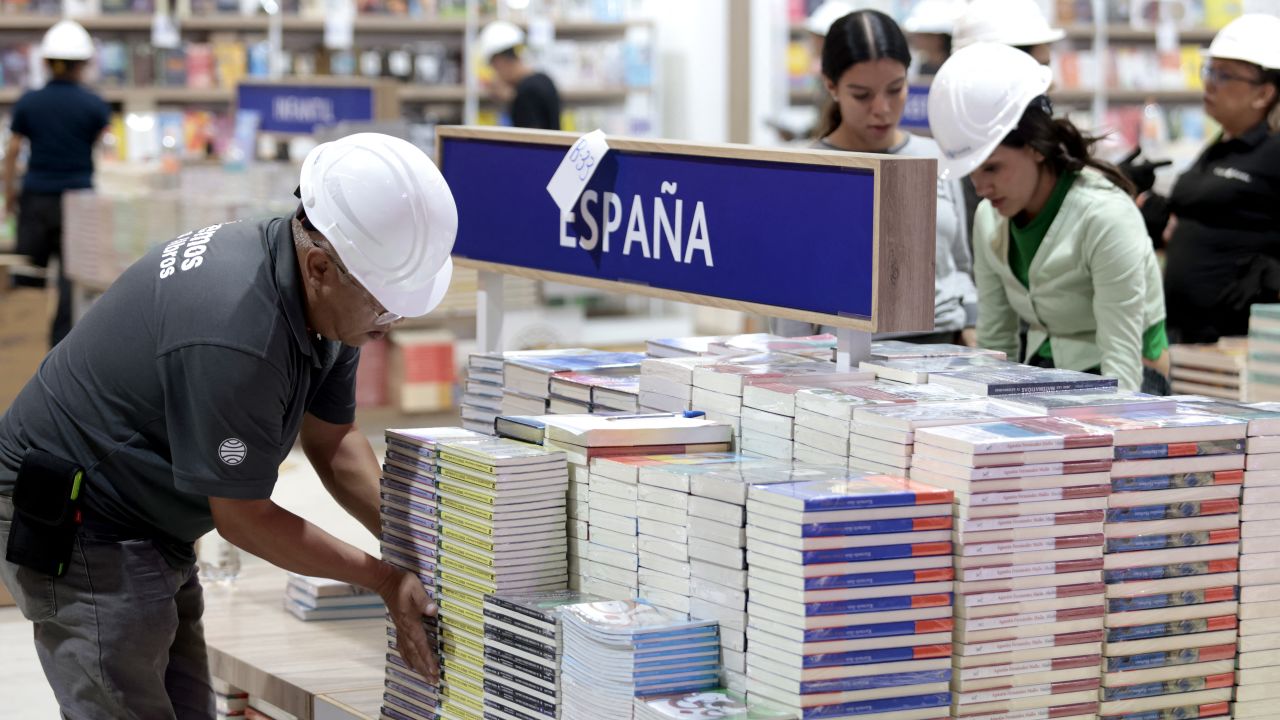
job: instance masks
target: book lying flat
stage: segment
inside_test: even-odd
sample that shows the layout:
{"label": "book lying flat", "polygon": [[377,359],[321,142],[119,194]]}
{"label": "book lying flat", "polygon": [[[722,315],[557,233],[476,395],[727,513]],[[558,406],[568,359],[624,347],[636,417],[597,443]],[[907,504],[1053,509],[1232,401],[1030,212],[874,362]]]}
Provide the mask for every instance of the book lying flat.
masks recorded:
{"label": "book lying flat", "polygon": [[1115,379],[1070,370],[1021,367],[1008,370],[974,370],[949,374],[935,375],[930,378],[930,383],[943,384],[963,390],[994,396],[1072,391],[1097,391],[1114,390],[1119,382]]}

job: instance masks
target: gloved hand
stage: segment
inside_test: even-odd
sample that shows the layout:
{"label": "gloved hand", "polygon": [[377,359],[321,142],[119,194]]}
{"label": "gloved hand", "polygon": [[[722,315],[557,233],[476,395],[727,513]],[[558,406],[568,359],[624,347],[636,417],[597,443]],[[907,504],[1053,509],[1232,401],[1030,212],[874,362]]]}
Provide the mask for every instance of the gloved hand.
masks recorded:
{"label": "gloved hand", "polygon": [[1237,264],[1239,275],[1237,281],[1226,286],[1217,298],[1217,304],[1239,311],[1246,309],[1255,302],[1275,302],[1280,295],[1280,260],[1266,255],[1254,255],[1240,260]]}
{"label": "gloved hand", "polygon": [[1170,165],[1172,160],[1161,160],[1153,162],[1144,159],[1139,162],[1138,158],[1142,151],[1138,146],[1123,160],[1118,165],[1119,170],[1134,183],[1138,194],[1150,191],[1154,185],[1156,169]]}

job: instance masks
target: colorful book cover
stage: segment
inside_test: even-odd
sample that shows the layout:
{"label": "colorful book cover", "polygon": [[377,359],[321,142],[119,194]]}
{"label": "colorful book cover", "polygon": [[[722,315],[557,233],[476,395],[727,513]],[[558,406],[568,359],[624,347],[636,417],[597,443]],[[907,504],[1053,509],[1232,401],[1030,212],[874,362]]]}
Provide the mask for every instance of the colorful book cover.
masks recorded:
{"label": "colorful book cover", "polygon": [[803,681],[799,683],[800,694],[847,692],[932,683],[946,682],[951,679],[952,669],[906,672],[816,681]]}
{"label": "colorful book cover", "polygon": [[645,356],[638,353],[616,353],[577,348],[560,351],[545,351],[539,355],[525,354],[510,354],[505,357],[505,369],[518,368],[550,375],[559,372],[580,372],[603,368],[634,365],[638,366]]}
{"label": "colorful book cover", "polygon": [[850,471],[850,477],[801,482],[751,486],[748,497],[763,503],[807,512],[861,509],[951,503],[953,498],[953,491],[936,488],[902,478]]}
{"label": "colorful book cover", "polygon": [[1102,701],[1108,701],[1152,697],[1176,693],[1194,692],[1203,690],[1230,687],[1234,684],[1234,672],[1215,675],[1189,678],[1181,678],[1173,680],[1112,687],[1102,689]]}
{"label": "colorful book cover", "polygon": [[1185,635],[1222,630],[1229,630],[1237,627],[1237,619],[1234,614],[1212,618],[1201,618],[1162,623],[1108,628],[1105,632],[1107,642],[1119,642]]}
{"label": "colorful book cover", "polygon": [[938,517],[909,518],[827,523],[809,523],[801,525],[801,536],[807,538],[924,531],[950,528],[954,524],[950,516],[936,516]]}
{"label": "colorful book cover", "polygon": [[801,565],[869,561],[931,556],[952,554],[951,542],[930,542],[924,543],[818,550],[801,551]]}
{"label": "colorful book cover", "polygon": [[1111,583],[1167,579],[1238,571],[1238,558],[1222,560],[1193,562],[1164,565],[1114,569],[1104,571],[1104,582]]}
{"label": "colorful book cover", "polygon": [[1021,368],[1014,370],[978,370],[932,376],[930,382],[971,390],[994,396],[1072,391],[1079,391],[1116,389],[1118,383],[1117,379],[1062,369]]}
{"label": "colorful book cover", "polygon": [[1243,453],[1245,449],[1245,441],[1240,439],[1158,444],[1124,445],[1115,447],[1115,460],[1125,460],[1155,459]]}
{"label": "colorful book cover", "polygon": [[1219,530],[1142,535],[1131,537],[1120,537],[1108,538],[1106,542],[1106,552],[1114,553],[1189,547],[1235,542],[1239,541],[1240,533],[1238,528]]}
{"label": "colorful book cover", "polygon": [[1225,499],[1120,508],[1107,509],[1106,522],[1115,523],[1152,521],[1228,514],[1238,512],[1240,508],[1239,500],[1234,498]]}
{"label": "colorful book cover", "polygon": [[803,642],[823,642],[900,636],[953,631],[954,623],[950,617],[940,619],[870,624],[805,630],[803,634]]}
{"label": "colorful book cover", "polygon": [[1237,588],[1233,586],[1225,587],[1182,591],[1124,598],[1112,598],[1107,600],[1107,612],[1121,612],[1157,609],[1220,602],[1228,602],[1237,600]]}
{"label": "colorful book cover", "polygon": [[895,379],[905,382],[926,382],[931,375],[971,371],[976,369],[993,370],[1017,368],[1021,365],[989,355],[974,354],[974,355],[959,356],[862,361],[859,366],[861,370],[875,372],[877,376]]}
{"label": "colorful book cover", "polygon": [[803,583],[804,591],[864,588],[907,584],[950,581],[954,579],[954,570],[950,568],[937,568],[931,569],[823,576],[804,578]]}
{"label": "colorful book cover", "polygon": [[1205,487],[1217,485],[1243,484],[1244,470],[1231,470],[1230,471],[1200,472],[1146,476],[1112,478],[1112,491],[1117,493]]}
{"label": "colorful book cover", "polygon": [[825,653],[805,655],[802,659],[802,668],[817,668],[875,664],[943,658],[952,656],[952,648],[950,644],[940,644],[909,647],[872,649],[838,653]]}
{"label": "colorful book cover", "polygon": [[805,616],[839,615],[950,606],[952,602],[952,593],[936,593],[938,594],[914,595],[859,599],[843,601],[813,602],[805,604]]}
{"label": "colorful book cover", "polygon": [[1217,646],[1190,648],[1160,652],[1154,652],[1125,656],[1105,658],[1104,672],[1118,672],[1176,666],[1230,659],[1236,657],[1237,649],[1235,644]]}
{"label": "colorful book cover", "polygon": [[1110,446],[1112,442],[1111,434],[1068,419],[1047,417],[1043,418],[1018,418],[995,422],[919,429],[915,437],[917,444],[928,444],[975,454],[1024,451],[1072,449]]}

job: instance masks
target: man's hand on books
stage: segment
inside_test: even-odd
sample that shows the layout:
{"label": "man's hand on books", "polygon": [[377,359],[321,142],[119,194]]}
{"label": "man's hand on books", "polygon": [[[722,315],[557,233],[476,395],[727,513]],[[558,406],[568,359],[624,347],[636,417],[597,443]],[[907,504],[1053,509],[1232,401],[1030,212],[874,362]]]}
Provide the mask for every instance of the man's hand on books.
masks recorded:
{"label": "man's hand on books", "polygon": [[397,648],[405,662],[428,681],[435,683],[439,676],[439,662],[433,647],[433,640],[429,640],[423,624],[424,616],[436,617],[438,610],[436,604],[426,593],[420,580],[415,574],[393,569],[394,574],[378,590],[396,626]]}

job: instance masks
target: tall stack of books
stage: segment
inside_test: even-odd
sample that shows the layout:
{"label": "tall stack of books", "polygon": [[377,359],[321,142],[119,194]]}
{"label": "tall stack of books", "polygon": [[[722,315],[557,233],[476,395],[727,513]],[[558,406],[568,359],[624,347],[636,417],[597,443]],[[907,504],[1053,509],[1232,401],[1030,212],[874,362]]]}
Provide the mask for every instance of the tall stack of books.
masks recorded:
{"label": "tall stack of books", "polygon": [[1174,344],[1170,348],[1172,390],[1176,393],[1197,394],[1221,399],[1240,401],[1246,398],[1247,378],[1246,368],[1248,344],[1248,338],[1224,338],[1213,344]]}
{"label": "tall stack of books", "polygon": [[800,390],[820,387],[837,391],[869,385],[874,379],[871,373],[862,372],[828,374],[821,380],[810,380],[804,376],[788,377],[775,382],[752,383],[742,388],[742,427],[744,435],[741,451],[786,461],[794,458],[796,395]]}
{"label": "tall stack of books", "polygon": [[1280,401],[1280,304],[1253,304],[1251,310],[1248,343],[1246,393],[1250,402]]}
{"label": "tall stack of books", "polygon": [[801,720],[798,714],[781,710],[771,705],[757,701],[749,701],[743,693],[722,689],[716,689],[639,698],[635,699],[634,720],[679,720],[723,718],[729,720]]}
{"label": "tall stack of books", "polygon": [[[751,486],[748,493],[748,583],[750,590],[747,658],[748,694],[805,717],[842,717],[880,714],[900,720],[929,720],[946,716],[950,700],[951,544],[933,522],[950,517],[953,493],[899,478],[836,470],[820,480]],[[917,530],[919,522],[932,529]]]}
{"label": "tall stack of books", "polygon": [[930,471],[926,466],[936,461],[922,458],[922,466],[916,467],[912,461],[915,431],[922,428],[991,422],[1008,418],[1036,416],[1040,414],[999,400],[976,399],[954,402],[933,402],[859,407],[854,412],[854,420],[849,437],[849,461],[905,476],[909,471],[913,478],[955,489],[955,481],[947,475]]}
{"label": "tall stack of books", "polygon": [[285,594],[285,608],[296,617],[303,621],[321,620],[375,618],[385,615],[385,607],[380,597],[373,591],[347,583],[325,578],[311,577],[289,573]]}
{"label": "tall stack of books", "polygon": [[478,354],[469,355],[468,360],[463,396],[460,408],[463,426],[470,430],[492,434],[495,420],[502,412],[503,383],[503,360],[500,353]]}
{"label": "tall stack of books", "polygon": [[1025,366],[1006,369],[980,369],[930,375],[929,382],[947,385],[960,390],[987,396],[997,396],[1065,392],[1084,392],[1115,391],[1119,382],[1115,379],[1088,373],[1061,369],[1048,369]]}
{"label": "tall stack of books", "polygon": [[[438,484],[440,443],[451,440],[479,440],[488,436],[461,428],[388,429],[385,436],[387,448],[381,481],[381,546],[383,559],[395,566],[418,575],[429,595],[439,600],[439,560],[442,530],[440,526]],[[413,671],[398,653],[395,624],[388,615],[387,624],[388,645],[383,713],[392,717],[435,718],[439,702],[439,686]],[[424,625],[434,649],[439,647],[438,620],[426,619]]]}
{"label": "tall stack of books", "polygon": [[958,391],[942,385],[916,385],[878,381],[870,384],[859,386],[846,386],[839,389],[819,388],[805,389],[797,392],[796,401],[797,406],[795,459],[805,462],[830,463],[844,461],[854,470],[901,474],[901,468],[873,463],[852,456],[851,437],[855,433],[853,420],[857,408],[885,405],[970,400],[979,398],[977,394]]}
{"label": "tall stack of books", "polygon": [[717,627],[713,621],[690,620],[638,600],[617,600],[566,606],[561,612],[563,632],[562,678],[563,702],[561,717],[567,720],[631,720],[636,697],[703,690],[717,687],[719,677]]}
{"label": "tall stack of books", "polygon": [[440,618],[443,640],[443,685],[440,717],[470,719],[484,714],[485,646],[484,596],[508,592],[563,589],[567,586],[566,497],[568,478],[564,453],[505,439],[444,441],[439,444],[438,490],[443,538],[440,547]]}
{"label": "tall stack of books", "polygon": [[1101,522],[1107,502],[1112,446],[1111,433],[1059,418],[1021,418],[982,424],[924,428],[915,431],[914,463],[930,457],[932,471],[968,485],[956,493],[956,601],[954,717],[1091,717],[1098,712],[1099,666],[1105,607]]}
{"label": "tall stack of books", "polygon": [[576,604],[602,601],[606,598],[574,591],[553,590],[486,595],[484,603],[485,714],[506,720],[528,717],[557,720],[562,702],[560,671],[563,643],[560,613],[562,608]]}
{"label": "tall stack of books", "polygon": [[532,353],[507,353],[504,357],[502,415],[539,415],[548,413],[552,399],[551,392],[552,377],[558,374],[600,372],[606,371],[619,372],[630,366],[637,366],[644,356],[634,353],[614,353],[578,348]]}
{"label": "tall stack of books", "polygon": [[640,593],[639,574],[638,524],[636,511],[638,486],[633,469],[608,457],[592,459],[588,494],[589,542],[578,551],[584,553],[577,559],[580,575],[579,585],[585,590],[611,598],[624,599],[637,597]]}
{"label": "tall stack of books", "polygon": [[1216,717],[1225,715],[1232,692],[1236,646],[1240,487],[1247,422],[1180,408],[1172,412],[1149,411],[1086,419],[1090,425],[1113,432],[1115,440],[1109,507],[1107,511],[1105,573],[1108,599],[1101,712],[1104,716],[1160,712],[1169,717]]}

